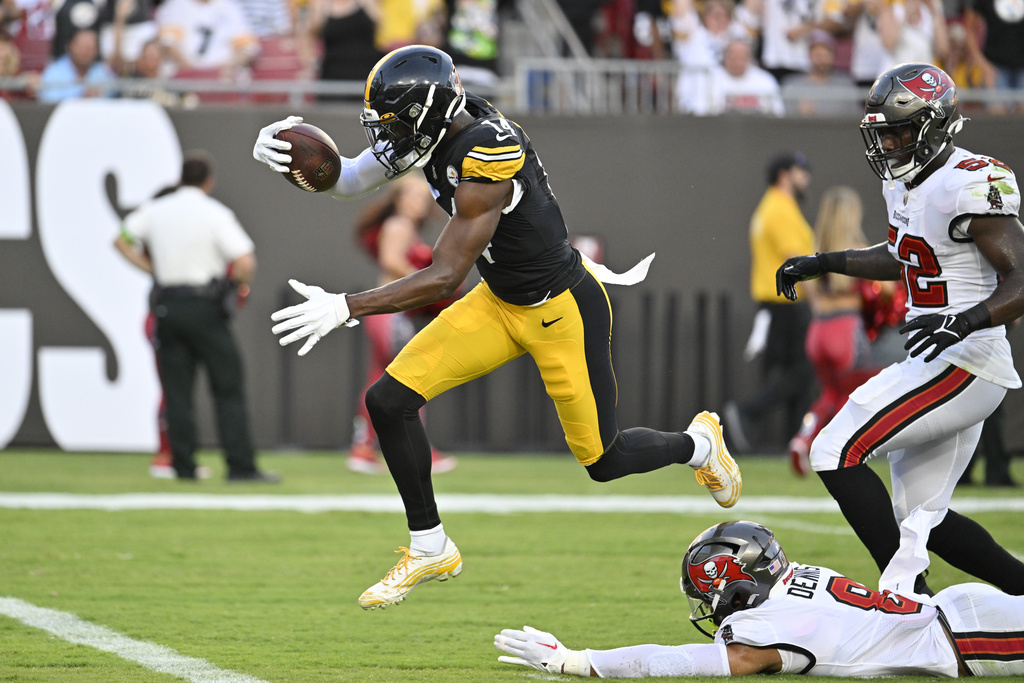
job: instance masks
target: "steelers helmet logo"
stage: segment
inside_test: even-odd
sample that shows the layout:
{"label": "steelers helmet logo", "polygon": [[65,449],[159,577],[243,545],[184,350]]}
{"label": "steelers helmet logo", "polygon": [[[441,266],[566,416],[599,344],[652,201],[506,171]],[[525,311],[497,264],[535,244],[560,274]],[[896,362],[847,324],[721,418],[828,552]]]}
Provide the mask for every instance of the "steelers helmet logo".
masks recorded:
{"label": "steelers helmet logo", "polygon": [[459,175],[456,169],[451,165],[449,165],[446,170],[446,176],[448,181],[453,187],[457,187],[459,183]]}

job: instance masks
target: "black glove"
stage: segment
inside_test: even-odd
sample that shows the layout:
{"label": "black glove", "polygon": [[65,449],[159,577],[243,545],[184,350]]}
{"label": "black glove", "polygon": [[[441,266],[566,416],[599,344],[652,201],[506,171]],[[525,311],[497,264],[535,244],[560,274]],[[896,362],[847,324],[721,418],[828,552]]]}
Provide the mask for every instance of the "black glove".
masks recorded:
{"label": "black glove", "polygon": [[929,362],[934,360],[942,351],[961,341],[972,332],[982,326],[972,313],[975,309],[956,314],[931,314],[919,316],[905,325],[900,330],[900,334],[914,333],[909,336],[904,348],[910,351],[910,357],[917,357],[930,347],[934,347],[924,361]]}
{"label": "black glove", "polygon": [[796,283],[821,277],[826,271],[818,254],[809,256],[800,256],[787,259],[779,268],[776,273],[777,295],[784,295],[789,301],[797,301],[797,294],[795,288]]}

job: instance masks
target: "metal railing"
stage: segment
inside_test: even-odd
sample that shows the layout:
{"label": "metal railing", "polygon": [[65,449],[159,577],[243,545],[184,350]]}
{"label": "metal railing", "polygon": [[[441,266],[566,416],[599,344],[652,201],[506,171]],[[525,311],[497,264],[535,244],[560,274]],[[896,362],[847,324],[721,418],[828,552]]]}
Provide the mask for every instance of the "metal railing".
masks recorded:
{"label": "metal railing", "polygon": [[[515,60],[512,74],[499,80],[495,86],[474,86],[473,91],[489,99],[509,115],[525,113],[563,116],[674,115],[683,113],[678,96],[678,82],[683,70],[678,63],[671,61],[529,57]],[[121,79],[111,82],[109,91],[127,97],[153,97],[165,105],[188,108],[208,104],[246,106],[287,103],[292,106],[347,104],[359,106],[365,84],[356,81],[284,80]],[[784,87],[782,91],[787,117],[803,116],[796,104],[800,99],[845,103],[852,115],[859,115],[866,92],[861,87],[810,88]],[[963,111],[990,111],[1001,108],[1024,110],[1024,91],[960,89],[959,97]],[[36,82],[27,77],[0,78],[0,92],[31,100]]]}

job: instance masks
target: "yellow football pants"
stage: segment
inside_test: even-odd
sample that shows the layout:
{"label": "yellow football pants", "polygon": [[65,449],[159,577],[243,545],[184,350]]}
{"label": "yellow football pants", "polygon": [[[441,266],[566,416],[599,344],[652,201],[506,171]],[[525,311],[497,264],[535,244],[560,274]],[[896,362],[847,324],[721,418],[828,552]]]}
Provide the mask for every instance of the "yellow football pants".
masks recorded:
{"label": "yellow football pants", "polygon": [[511,305],[497,298],[483,281],[448,308],[416,335],[387,368],[388,374],[429,400],[452,388],[486,374],[528,352],[537,365],[549,396],[554,402],[569,448],[582,465],[594,463],[611,444],[617,432],[615,413],[617,390],[610,354],[611,308],[603,285],[588,271],[580,283],[541,305],[529,307]]}

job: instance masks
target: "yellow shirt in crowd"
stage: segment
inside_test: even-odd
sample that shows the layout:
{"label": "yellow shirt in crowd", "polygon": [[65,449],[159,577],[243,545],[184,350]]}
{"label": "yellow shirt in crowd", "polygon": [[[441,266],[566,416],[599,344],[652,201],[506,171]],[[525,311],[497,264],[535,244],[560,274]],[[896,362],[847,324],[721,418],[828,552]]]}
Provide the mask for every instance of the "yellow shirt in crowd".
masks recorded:
{"label": "yellow shirt in crowd", "polygon": [[813,230],[804,217],[795,198],[775,187],[770,187],[755,210],[750,223],[750,244],[752,257],[751,280],[751,296],[756,302],[777,303],[789,303],[784,297],[776,294],[775,274],[778,268],[787,258],[814,253],[814,239]]}

